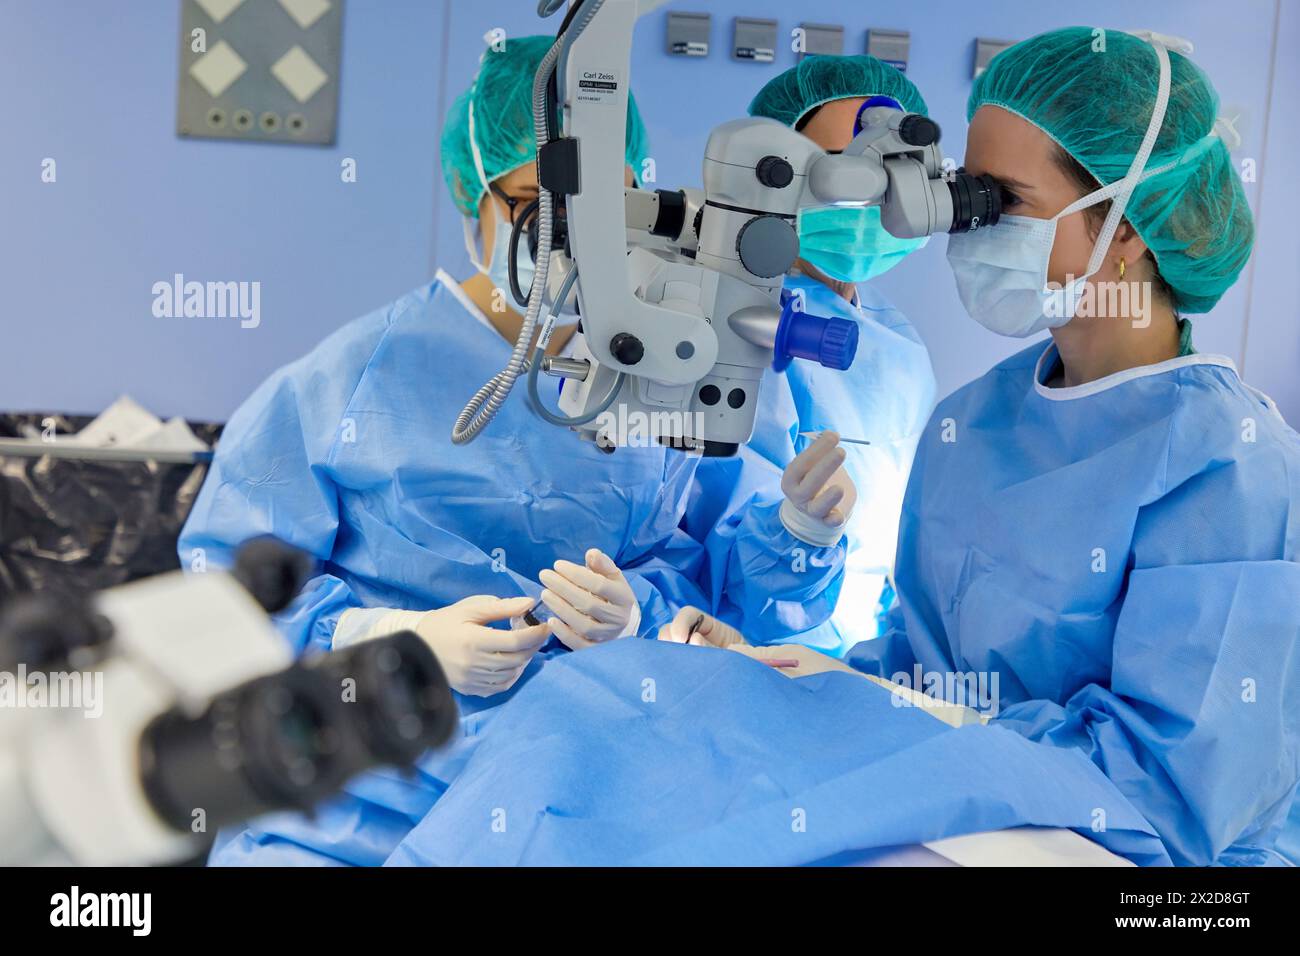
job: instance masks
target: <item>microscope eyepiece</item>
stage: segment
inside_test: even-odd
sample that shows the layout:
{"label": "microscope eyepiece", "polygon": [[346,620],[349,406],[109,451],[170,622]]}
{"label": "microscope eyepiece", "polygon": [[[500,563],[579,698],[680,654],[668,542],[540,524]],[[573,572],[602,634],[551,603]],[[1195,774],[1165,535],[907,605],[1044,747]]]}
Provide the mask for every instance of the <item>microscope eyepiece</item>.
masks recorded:
{"label": "microscope eyepiece", "polygon": [[409,765],[428,750],[446,743],[458,724],[458,712],[449,683],[434,653],[422,639],[408,630],[383,639],[368,641],[313,659],[311,666],[325,674],[341,694],[347,686],[346,704],[351,717],[350,725],[366,751],[363,758],[368,764]]}
{"label": "microscope eyepiece", "polygon": [[996,224],[1000,218],[1002,207],[1001,185],[989,175],[976,176],[958,170],[947,182],[952,200],[953,220],[948,233],[971,232],[983,227]]}
{"label": "microscope eyepiece", "polygon": [[190,830],[196,811],[203,810],[210,829],[273,811],[287,809],[307,810],[337,790],[348,778],[379,765],[410,766],[423,752],[446,743],[458,723],[458,712],[448,681],[434,654],[416,634],[404,632],[308,659],[278,673],[254,679],[215,698],[199,714],[180,704],[154,718],[139,738],[141,784],[152,807],[173,829]]}
{"label": "microscope eyepiece", "polygon": [[297,664],[282,672],[255,679],[222,694],[196,716],[179,705],[159,715],[144,729],[139,742],[141,785],[152,807],[165,822],[177,830],[190,831],[197,811],[203,811],[207,828],[214,828],[279,809],[307,809],[329,795],[359,769],[347,741],[344,706],[329,680],[323,675]]}

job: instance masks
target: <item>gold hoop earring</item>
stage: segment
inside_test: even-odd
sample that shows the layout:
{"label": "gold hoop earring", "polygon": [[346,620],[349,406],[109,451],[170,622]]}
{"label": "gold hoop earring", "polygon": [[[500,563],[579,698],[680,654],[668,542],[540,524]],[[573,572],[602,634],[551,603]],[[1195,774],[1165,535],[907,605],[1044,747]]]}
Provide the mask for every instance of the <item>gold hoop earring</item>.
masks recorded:
{"label": "gold hoop earring", "polygon": [[1121,281],[1124,279],[1126,270],[1126,265],[1124,257],[1121,257],[1119,264],[1119,278]]}

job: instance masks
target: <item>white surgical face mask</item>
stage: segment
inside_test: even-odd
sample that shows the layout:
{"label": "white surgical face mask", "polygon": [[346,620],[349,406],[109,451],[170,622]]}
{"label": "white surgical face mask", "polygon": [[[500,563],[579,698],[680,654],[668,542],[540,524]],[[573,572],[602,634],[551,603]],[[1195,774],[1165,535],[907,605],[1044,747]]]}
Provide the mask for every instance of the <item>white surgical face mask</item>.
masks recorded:
{"label": "white surgical face mask", "polygon": [[[495,287],[504,291],[509,297],[510,301],[514,302],[510,289],[507,267],[509,256],[510,224],[503,220],[498,223],[492,258],[488,274]],[[527,298],[533,282],[535,267],[527,248],[527,238],[522,235],[516,249],[515,273],[521,293]]]}
{"label": "white surgical face mask", "polygon": [[[489,261],[486,265],[479,258],[472,220],[465,218],[463,222],[466,250],[472,263],[477,270],[488,277],[494,288],[500,290],[508,305],[517,311],[522,311],[522,307],[516,302],[510,289],[506,264],[509,260],[509,244],[511,225],[497,210],[497,204],[492,202],[496,224],[493,247]],[[528,250],[526,237],[521,235],[516,252],[516,274],[521,293],[527,298],[535,277],[536,267]],[[571,294],[561,310],[557,314],[554,327],[561,328],[576,324],[579,319],[575,296]],[[543,316],[550,312],[550,305],[543,305]]]}
{"label": "white surgical face mask", "polygon": [[1048,269],[1058,221],[1064,216],[1107,198],[1098,191],[1084,197],[1053,219],[1003,215],[995,226],[949,236],[947,255],[963,305],[971,317],[997,334],[1022,338],[1049,328],[1055,328],[1070,322],[1088,276],[1075,278],[1060,289],[1048,287]]}
{"label": "white surgical face mask", "polygon": [[[493,211],[495,222],[493,247],[487,265],[478,259],[468,218],[466,221],[466,247],[472,263],[479,272],[488,276],[494,287],[504,292],[513,305],[514,300],[510,290],[508,269],[510,240],[512,225],[498,213],[496,201],[488,203]],[[535,268],[533,261],[528,251],[526,237],[521,235],[516,251],[516,276],[522,294],[526,297],[532,284]]]}
{"label": "white surgical face mask", "polygon": [[[1160,70],[1158,92],[1145,137],[1125,177],[1080,198],[1049,220],[1018,216],[1003,216],[996,225],[949,236],[947,255],[964,306],[973,319],[993,331],[1006,336],[1023,337],[1070,322],[1087,280],[1100,269],[1134,188],[1144,177],[1146,164],[1162,125],[1169,97],[1170,69],[1167,46],[1190,54],[1190,43],[1153,34],[1144,36],[1156,51]],[[1113,203],[1096,242],[1084,276],[1074,277],[1060,289],[1048,288],[1048,269],[1058,221],[1066,216],[1113,197]]]}

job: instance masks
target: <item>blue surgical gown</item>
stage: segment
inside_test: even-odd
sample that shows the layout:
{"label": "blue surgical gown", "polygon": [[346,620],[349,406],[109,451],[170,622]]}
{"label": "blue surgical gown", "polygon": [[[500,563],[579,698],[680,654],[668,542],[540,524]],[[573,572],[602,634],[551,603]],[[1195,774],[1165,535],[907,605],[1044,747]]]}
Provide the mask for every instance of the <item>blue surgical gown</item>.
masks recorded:
{"label": "blue surgical gown", "polygon": [[[178,544],[182,567],[229,566],[233,551],[248,538],[269,533],[315,557],[318,572],[278,623],[296,649],[330,649],[338,619],[350,608],[434,609],[474,594],[538,595],[537,573],[562,558],[580,562],[587,548],[601,548],[624,570],[641,604],[641,635],[652,635],[684,604],[714,609],[701,583],[707,568],[720,567],[728,585],[726,599],[749,631],[768,640],[816,627],[831,615],[842,578],[844,546],[813,548],[792,537],[779,520],[779,471],[743,466],[730,472],[726,511],[716,517],[736,527],[728,538],[693,537],[686,529],[702,526],[689,512],[698,458],[657,447],[619,449],[611,454],[531,415],[523,395],[514,395],[473,443],[457,447],[450,442],[451,424],[470,395],[505,364],[510,348],[450,278],[441,273],[436,281],[340,329],[304,358],[273,374],[232,416]],[[807,555],[802,565],[790,559],[796,547]]]}
{"label": "blue surgical gown", "polygon": [[999,723],[1043,744],[1084,751],[1151,822],[1177,864],[1278,862],[1274,849],[1300,777],[1300,440],[1268,399],[1242,383],[1228,358],[1193,354],[1070,388],[1047,388],[1043,372],[1057,361],[1051,343],[1031,346],[940,403],[922,437],[905,501],[896,570],[899,598],[888,634],[852,648],[847,657],[857,668],[910,685],[946,680],[949,697],[975,705],[982,685]]}
{"label": "blue surgical gown", "polygon": [[[641,635],[652,635],[681,605],[692,604],[724,614],[757,640],[782,640],[825,623],[835,606],[843,574],[845,547],[816,548],[792,538],[778,520],[780,461],[748,456],[726,460],[697,482],[698,459],[660,448],[620,448],[611,456],[530,414],[522,395],[512,395],[491,425],[468,446],[450,444],[451,425],[466,399],[505,364],[510,349],[447,275],[342,328],[306,357],[274,374],[232,417],[178,546],[183,567],[226,566],[240,541],[270,533],[314,555],[318,573],[278,622],[296,649],[329,649],[339,617],[349,608],[435,609],[475,593],[538,594],[537,573],[560,558],[580,561],[586,547],[600,547],[624,569],[642,605]],[[411,776],[384,769],[362,775],[312,820],[285,813],[227,838],[215,856],[224,862],[379,862],[433,804],[474,749],[477,731],[512,695],[460,699],[463,729],[451,747],[425,756]],[[815,396],[801,394],[796,376],[766,375],[756,431],[792,443],[796,418]],[[866,330],[881,341],[870,362],[888,368],[891,338]],[[916,346],[897,339],[910,364]],[[874,426],[891,435],[907,424]],[[881,404],[881,414],[897,414],[900,406]]]}
{"label": "blue surgical gown", "polygon": [[[760,394],[760,409],[753,436],[734,459],[706,459],[699,468],[688,519],[694,534],[709,542],[735,541],[736,548],[748,548],[738,519],[744,514],[730,498],[735,488],[746,488],[735,479],[744,469],[767,471],[778,484],[781,470],[811,441],[798,433],[836,430],[842,437],[871,442],[867,445],[845,443],[845,467],[858,489],[858,501],[847,528],[847,556],[844,581],[832,619],[789,640],[838,656],[857,642],[879,635],[878,608],[889,601],[901,506],[914,453],[934,403],[936,385],[928,352],[908,320],[870,285],[859,286],[857,304],[851,304],[818,280],[792,275],[785,280],[785,289],[802,297],[802,309],[810,314],[851,319],[859,324],[859,347],[852,367],[843,373],[808,362],[794,362],[783,375],[767,370]],[[743,616],[726,596],[738,585],[733,576],[740,565],[735,562],[706,575],[706,585],[720,617],[744,629]],[[757,644],[769,640],[768,635],[745,632]],[[725,547],[716,547],[716,561],[729,553]]]}

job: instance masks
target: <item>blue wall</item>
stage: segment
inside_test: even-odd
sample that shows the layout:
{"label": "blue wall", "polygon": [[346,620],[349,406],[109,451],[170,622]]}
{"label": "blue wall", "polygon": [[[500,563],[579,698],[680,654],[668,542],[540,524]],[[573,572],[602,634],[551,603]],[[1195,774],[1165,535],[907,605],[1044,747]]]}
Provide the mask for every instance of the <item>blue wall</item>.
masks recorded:
{"label": "blue wall", "polygon": [[[0,265],[6,338],[0,349],[0,407],[94,411],[125,391],[161,413],[224,418],[270,370],[305,351],[332,328],[426,280],[439,264],[460,278],[469,274],[458,214],[441,186],[436,139],[446,109],[472,76],[487,30],[500,26],[512,34],[553,31],[559,20],[538,21],[533,0],[351,0],[345,12],[339,138],[331,149],[177,140],[173,130],[180,0],[0,0],[0,86],[10,110],[0,160]],[[774,0],[687,0],[649,14],[637,34],[633,81],[649,130],[660,186],[698,185],[701,150],[710,127],[742,112],[758,86],[794,62],[787,32],[801,20],[845,23],[848,52],[859,52],[869,26],[912,30],[910,70],[942,126],[949,153],[961,156],[974,36],[1015,39],[1068,23],[1056,5],[1027,0],[870,5],[854,0],[805,0],[797,6]],[[1138,15],[1131,0],[1093,0],[1084,12],[1095,25],[1155,28],[1189,37],[1227,105],[1243,113],[1241,157],[1256,159],[1260,182],[1245,186],[1260,223],[1259,250],[1242,279],[1197,326],[1197,348],[1233,356],[1252,382],[1275,397],[1293,422],[1300,422],[1300,239],[1300,194],[1289,180],[1287,158],[1300,150],[1293,100],[1299,81],[1300,5],[1281,0],[1145,0]],[[980,329],[961,313],[943,258],[945,241],[939,237],[878,283],[915,322],[931,350],[944,394],[1020,346]],[[219,320],[155,319],[150,287],[177,272],[198,280],[261,280],[263,320],[258,330]],[[773,16],[787,41],[773,65],[742,63],[729,59],[732,16]],[[664,54],[665,9],[713,11],[713,53],[705,60]],[[359,183],[340,183],[340,160],[357,159]],[[58,184],[40,183],[40,161],[58,159]]]}
{"label": "blue wall", "polygon": [[[424,281],[429,271],[434,191],[440,186],[433,154],[439,95],[436,51],[443,5],[422,0],[360,0],[345,9],[340,129],[336,146],[327,148],[179,139],[175,133],[179,0],[0,0],[0,93],[9,119],[0,135],[0,281],[5,340],[0,346],[0,409],[100,410],[120,393],[129,393],[155,412],[224,419],[267,374],[349,319]],[[262,282],[262,325],[248,330],[231,320],[159,319],[152,315],[152,285],[179,273],[196,280]],[[345,156],[357,159],[358,182],[343,184],[339,164]],[[40,163],[48,156],[57,160],[57,183],[40,182]]]}

